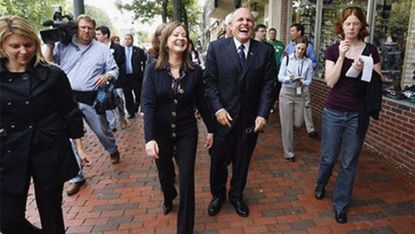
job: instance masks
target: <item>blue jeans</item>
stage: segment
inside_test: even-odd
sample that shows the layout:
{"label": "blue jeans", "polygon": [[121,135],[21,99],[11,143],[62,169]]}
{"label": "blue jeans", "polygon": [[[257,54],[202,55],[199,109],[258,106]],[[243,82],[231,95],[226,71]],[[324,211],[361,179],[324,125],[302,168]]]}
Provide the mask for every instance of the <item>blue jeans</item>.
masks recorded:
{"label": "blue jeans", "polygon": [[[125,115],[124,102],[124,98],[123,89],[121,88],[117,88],[114,90],[116,90],[118,94],[121,98],[122,102],[120,102],[116,109],[118,110],[118,120],[121,121],[125,121]],[[109,123],[111,129],[115,129],[116,127],[116,118],[115,109],[113,110],[108,110],[106,111],[107,119]]]}
{"label": "blue jeans", "polygon": [[362,148],[364,138],[360,138],[357,134],[358,120],[358,116],[357,112],[341,112],[325,108],[323,111],[321,150],[320,166],[317,181],[317,187],[324,188],[327,184],[330,178],[334,166],[337,160],[342,143],[343,147],[342,157],[340,161],[340,171],[337,177],[333,194],[334,209],[338,212],[342,211],[346,209],[351,199],[353,184],[358,162],[358,158]]}
{"label": "blue jeans", "polygon": [[[78,106],[84,115],[84,119],[95,134],[103,147],[110,155],[118,151],[118,147],[117,147],[115,138],[109,126],[109,124],[106,118],[106,114],[100,115],[97,114],[93,106],[90,106],[86,104],[78,102]],[[80,165],[80,161],[81,161],[76,149],[74,149],[75,155],[77,159],[80,170],[77,177],[71,179],[69,182],[73,183],[76,182],[80,182],[84,180],[82,172],[82,168]],[[77,148],[74,145],[73,148]]]}

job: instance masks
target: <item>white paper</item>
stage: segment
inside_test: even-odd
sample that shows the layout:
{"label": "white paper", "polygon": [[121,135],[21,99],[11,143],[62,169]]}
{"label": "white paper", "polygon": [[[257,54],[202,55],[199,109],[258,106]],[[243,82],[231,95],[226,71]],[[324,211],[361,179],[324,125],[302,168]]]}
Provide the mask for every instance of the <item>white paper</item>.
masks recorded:
{"label": "white paper", "polygon": [[373,62],[373,58],[370,56],[363,56],[362,54],[361,59],[363,60],[364,64],[362,76],[361,80],[363,81],[370,82],[371,80],[374,65]]}
{"label": "white paper", "polygon": [[346,74],[346,77],[355,78],[357,78],[359,76],[360,72],[361,71],[359,71],[353,66],[351,66],[348,70]]}

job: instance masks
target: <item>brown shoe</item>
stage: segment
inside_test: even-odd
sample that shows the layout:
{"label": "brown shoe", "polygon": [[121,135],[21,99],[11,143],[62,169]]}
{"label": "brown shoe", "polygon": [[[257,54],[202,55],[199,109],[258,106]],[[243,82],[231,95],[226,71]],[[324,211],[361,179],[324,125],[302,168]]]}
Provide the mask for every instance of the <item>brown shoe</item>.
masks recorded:
{"label": "brown shoe", "polygon": [[120,124],[121,129],[124,129],[128,127],[128,124],[126,120],[122,120],[121,119]]}
{"label": "brown shoe", "polygon": [[110,154],[110,159],[112,164],[116,164],[119,163],[120,159],[120,155],[118,150],[114,153]]}
{"label": "brown shoe", "polygon": [[85,183],[85,181],[80,181],[82,182],[70,183],[69,185],[67,191],[66,189],[66,194],[69,196],[71,196],[79,192],[81,188]]}

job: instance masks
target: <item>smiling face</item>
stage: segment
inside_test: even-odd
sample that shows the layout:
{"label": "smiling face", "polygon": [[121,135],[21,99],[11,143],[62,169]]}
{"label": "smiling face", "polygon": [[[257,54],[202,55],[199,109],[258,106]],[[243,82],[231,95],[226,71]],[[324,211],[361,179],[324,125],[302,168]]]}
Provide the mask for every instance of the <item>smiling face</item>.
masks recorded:
{"label": "smiling face", "polygon": [[234,12],[232,20],[232,31],[233,35],[239,42],[244,43],[248,41],[250,39],[253,32],[253,27],[254,23],[253,16],[248,8],[240,8]]}
{"label": "smiling face", "polygon": [[343,26],[343,32],[345,36],[345,39],[354,39],[358,38],[360,30],[362,26],[362,25],[359,19],[354,15],[349,15],[343,23],[342,28]]}
{"label": "smiling face", "polygon": [[19,35],[13,34],[6,37],[4,41],[1,44],[2,56],[6,57],[10,66],[17,68],[26,68],[34,56],[36,52],[36,47],[34,42],[28,38]]}
{"label": "smiling face", "polygon": [[185,51],[186,51],[188,43],[188,36],[186,30],[181,26],[177,26],[168,37],[167,42],[167,47],[170,54],[170,52],[177,53],[182,53]]}

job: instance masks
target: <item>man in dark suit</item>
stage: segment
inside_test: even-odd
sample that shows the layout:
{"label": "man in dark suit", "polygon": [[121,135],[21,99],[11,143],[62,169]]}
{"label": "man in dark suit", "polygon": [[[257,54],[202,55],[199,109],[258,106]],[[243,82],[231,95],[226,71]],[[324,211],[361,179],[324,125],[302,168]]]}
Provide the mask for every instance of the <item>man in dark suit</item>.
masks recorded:
{"label": "man in dark suit", "polygon": [[[126,60],[125,69],[127,80],[127,82],[124,88],[124,92],[126,103],[126,108],[129,114],[129,119],[135,117],[135,115],[138,111],[140,105],[141,93],[143,79],[143,75],[145,67],[146,61],[146,56],[144,51],[140,48],[133,45],[134,40],[132,34],[127,33],[124,37],[125,52]],[[134,91],[134,97],[132,96]]]}
{"label": "man in dark suit", "polygon": [[[123,97],[123,89],[122,89],[126,82],[125,67],[125,52],[123,47],[118,44],[111,42],[110,37],[110,29],[106,26],[100,26],[95,29],[95,36],[98,41],[106,45],[110,50],[119,68],[119,74],[118,79],[113,83],[120,97]],[[125,117],[124,102],[120,102],[117,108],[119,115],[119,119],[121,128],[127,128],[127,122]],[[112,130],[115,131],[116,129],[116,119],[113,111],[108,109],[107,113],[107,119],[109,123]]]}
{"label": "man in dark suit", "polygon": [[214,143],[210,152],[211,156],[210,185],[213,198],[209,205],[208,214],[212,216],[217,214],[226,198],[227,165],[232,162],[232,177],[228,197],[239,216],[246,217],[250,214],[247,204],[243,200],[243,191],[245,187],[251,155],[255,147],[258,135],[264,129],[270,110],[275,99],[274,85],[276,70],[274,52],[271,47],[252,39],[254,21],[253,16],[247,8],[239,8],[233,13],[232,26],[233,37],[215,41],[211,43],[208,50],[205,74],[206,93],[210,102],[211,107],[217,121]]}

